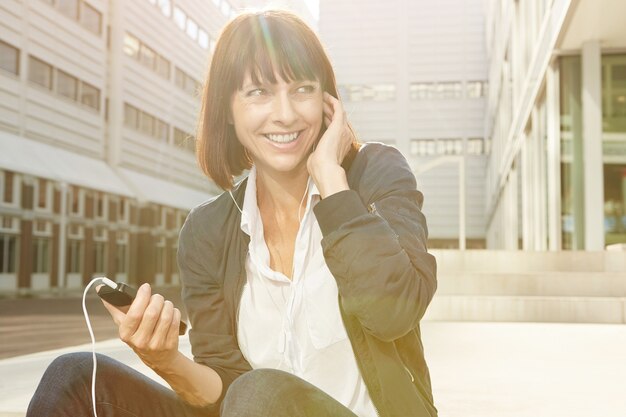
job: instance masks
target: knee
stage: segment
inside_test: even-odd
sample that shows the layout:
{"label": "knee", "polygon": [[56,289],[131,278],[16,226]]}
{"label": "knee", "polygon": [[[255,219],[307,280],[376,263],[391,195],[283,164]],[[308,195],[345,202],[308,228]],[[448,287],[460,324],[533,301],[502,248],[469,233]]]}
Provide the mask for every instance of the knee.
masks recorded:
{"label": "knee", "polygon": [[42,384],[46,379],[56,384],[61,384],[65,383],[82,381],[91,376],[92,354],[85,352],[75,352],[73,353],[64,354],[54,359],[47,368],[42,379]]}
{"label": "knee", "polygon": [[290,379],[297,378],[292,375],[282,371],[271,369],[256,369],[248,372],[240,376],[231,384],[226,393],[222,405],[222,417],[229,417],[253,415],[264,416],[269,416],[273,415],[273,407],[277,405],[276,399],[284,399],[287,392],[294,385],[288,382]]}

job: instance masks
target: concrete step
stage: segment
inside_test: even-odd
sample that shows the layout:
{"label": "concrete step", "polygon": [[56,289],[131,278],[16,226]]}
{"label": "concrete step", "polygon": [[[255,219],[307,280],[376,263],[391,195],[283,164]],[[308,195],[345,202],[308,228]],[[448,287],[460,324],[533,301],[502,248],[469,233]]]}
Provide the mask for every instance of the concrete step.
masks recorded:
{"label": "concrete step", "polygon": [[437,258],[439,274],[453,274],[459,272],[500,272],[504,273],[547,272],[621,272],[626,274],[626,251],[602,251],[598,252],[576,251],[546,252],[485,250],[438,250],[434,249],[428,251]]}
{"label": "concrete step", "polygon": [[438,274],[438,295],[515,296],[596,297],[626,297],[626,273],[622,272],[547,272],[502,273],[498,272],[463,272]]}
{"label": "concrete step", "polygon": [[626,324],[626,297],[574,297],[552,296],[491,296],[469,295],[446,295],[436,294],[424,317],[425,321],[485,321],[508,322],[550,322]]}

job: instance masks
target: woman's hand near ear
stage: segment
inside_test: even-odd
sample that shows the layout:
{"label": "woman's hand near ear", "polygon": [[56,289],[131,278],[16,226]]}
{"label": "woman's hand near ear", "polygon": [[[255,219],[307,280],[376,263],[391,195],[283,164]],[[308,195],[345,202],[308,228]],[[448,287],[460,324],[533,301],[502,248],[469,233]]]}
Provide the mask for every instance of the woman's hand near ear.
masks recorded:
{"label": "woman's hand near ear", "polygon": [[349,189],[345,172],[340,164],[349,151],[353,140],[353,134],[348,124],[346,114],[341,101],[324,91],[323,105],[324,121],[327,128],[309,157],[307,163],[307,168],[323,199],[340,191]]}

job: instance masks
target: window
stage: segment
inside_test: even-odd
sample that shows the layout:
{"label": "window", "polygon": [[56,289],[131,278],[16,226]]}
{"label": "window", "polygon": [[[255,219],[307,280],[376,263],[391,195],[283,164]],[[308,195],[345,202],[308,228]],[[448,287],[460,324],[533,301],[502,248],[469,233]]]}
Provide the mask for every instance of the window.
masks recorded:
{"label": "window", "polygon": [[130,218],[129,201],[125,199],[120,199],[118,206],[118,216],[117,218],[119,223],[128,223]]}
{"label": "window", "polygon": [[56,89],[57,93],[65,97],[75,100],[77,99],[78,89],[78,80],[74,77],[60,70],[57,70],[56,85]]}
{"label": "window", "polygon": [[0,202],[11,205],[18,205],[18,194],[19,190],[18,177],[13,172],[7,171],[0,171],[0,196],[2,200]]}
{"label": "window", "polygon": [[128,261],[127,263],[128,255],[128,245],[129,237],[128,232],[122,231],[117,233],[117,242],[115,262],[116,273],[128,273]]}
{"label": "window", "polygon": [[76,186],[72,185],[70,188],[68,195],[69,201],[69,206],[70,214],[77,216],[82,216],[84,212],[85,200],[85,194],[84,190]]}
{"label": "window", "polygon": [[187,23],[186,32],[189,37],[194,40],[197,40],[198,32],[198,26],[196,22],[191,19],[187,18]]}
{"label": "window", "polygon": [[463,148],[462,139],[439,139],[437,142],[437,153],[441,155],[458,155],[462,153]]}
{"label": "window", "polygon": [[19,72],[19,50],[16,48],[0,40],[0,69],[7,71],[18,76]]}
{"label": "window", "polygon": [[124,105],[124,124],[130,128],[137,129],[139,125],[139,113],[138,109],[126,103]]}
{"label": "window", "polygon": [[176,25],[180,30],[185,31],[186,29],[186,22],[187,18],[186,14],[183,10],[176,6],[174,6],[174,11],[173,18]]}
{"label": "window", "polygon": [[99,191],[94,193],[94,203],[95,217],[98,219],[106,219],[108,212],[108,199],[106,194]]}
{"label": "window", "polygon": [[409,88],[410,92],[410,98],[419,100],[424,99],[433,98],[435,94],[434,91],[434,84],[428,83],[412,83]]}
{"label": "window", "polygon": [[93,86],[85,82],[81,82],[81,98],[80,102],[85,105],[99,111],[100,107],[100,90]]}
{"label": "window", "polygon": [[144,112],[140,112],[140,130],[141,132],[151,136],[154,134],[154,117]]}
{"label": "window", "polygon": [[436,154],[436,141],[433,139],[413,139],[410,144],[410,151],[412,155],[419,156],[431,156]]}
{"label": "window", "polygon": [[441,83],[438,83],[436,91],[437,93],[437,98],[445,99],[456,98],[460,98],[463,96],[462,91],[462,87],[460,82],[445,82]]}
{"label": "window", "polygon": [[161,12],[164,16],[169,17],[171,16],[172,9],[171,0],[158,0],[158,6]]}
{"label": "window", "polygon": [[124,39],[123,49],[124,53],[130,57],[134,58],[138,58],[139,54],[139,50],[140,44],[139,40],[135,37],[127,33],[126,32]]}
{"label": "window", "polygon": [[76,20],[78,16],[78,0],[56,0],[56,7],[61,13],[70,18]]}
{"label": "window", "polygon": [[176,66],[175,73],[175,85],[180,88],[184,90],[185,82],[185,73],[177,67]]}
{"label": "window", "polygon": [[170,62],[162,56],[158,55],[157,58],[157,73],[161,76],[166,79],[169,79],[170,75]]}
{"label": "window", "polygon": [[195,153],[195,140],[192,134],[185,132],[182,130],[174,127],[174,145],[181,148],[193,153],[191,154]]}
{"label": "window", "polygon": [[96,227],[94,230],[94,266],[93,270],[95,274],[103,274],[106,272],[107,256],[107,230],[102,227]]}
{"label": "window", "polygon": [[395,99],[396,86],[392,84],[377,84],[373,85],[344,85],[340,87],[340,95],[345,101],[386,101]]}
{"label": "window", "polygon": [[16,273],[17,258],[18,238],[16,235],[8,234],[0,231],[0,274]]}
{"label": "window", "polygon": [[485,97],[487,92],[487,83],[483,81],[468,81],[466,85],[467,97],[472,98],[476,98]]}
{"label": "window", "polygon": [[52,89],[52,66],[32,56],[29,56],[29,80],[48,89]]}
{"label": "window", "polygon": [[155,135],[157,139],[159,139],[164,142],[168,142],[169,138],[169,125],[159,119],[156,119],[156,124],[155,129],[156,127]]}
{"label": "window", "polygon": [[145,66],[150,69],[155,70],[156,68],[156,53],[150,48],[143,44],[140,44],[140,62]]}
{"label": "window", "polygon": [[35,183],[35,208],[41,210],[50,211],[52,206],[52,186],[51,182],[45,179],[39,178]]}
{"label": "window", "polygon": [[48,273],[50,269],[50,239],[41,237],[39,238],[33,238],[33,273]]}
{"label": "window", "polygon": [[207,33],[207,32],[202,29],[200,29],[198,35],[198,43],[202,48],[206,50],[209,49],[209,37]]}
{"label": "window", "polygon": [[81,11],[80,22],[83,27],[97,35],[101,35],[102,20],[102,16],[100,12],[87,3],[83,2],[81,4]]}
{"label": "window", "polygon": [[156,243],[156,274],[163,274],[165,270],[165,237],[159,237]]}
{"label": "window", "polygon": [[229,3],[225,0],[222,0],[222,2],[220,8],[221,11],[224,16],[229,17],[229,16],[231,12],[231,7]]}
{"label": "window", "polygon": [[485,153],[484,141],[483,138],[469,138],[467,141],[467,146],[466,153],[469,155],[481,155]]}
{"label": "window", "polygon": [[66,267],[67,273],[80,273],[82,270],[82,264],[84,248],[83,241],[78,238],[74,238],[68,237],[67,246],[67,252]]}

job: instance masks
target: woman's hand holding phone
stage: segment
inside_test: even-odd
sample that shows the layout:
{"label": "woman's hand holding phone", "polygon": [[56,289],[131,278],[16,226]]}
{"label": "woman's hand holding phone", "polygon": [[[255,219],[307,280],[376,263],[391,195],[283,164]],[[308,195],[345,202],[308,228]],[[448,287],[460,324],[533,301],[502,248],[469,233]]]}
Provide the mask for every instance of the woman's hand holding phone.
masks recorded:
{"label": "woman's hand holding phone", "polygon": [[170,301],[166,300],[159,294],[152,294],[150,284],[144,284],[137,290],[137,294],[130,307],[117,307],[103,300],[104,305],[111,315],[119,330],[119,338],[130,346],[145,364],[156,370],[168,368],[178,354],[179,325],[181,318],[181,313]]}
{"label": "woman's hand holding phone", "polygon": [[340,100],[324,91],[323,102],[324,122],[326,126],[326,130],[318,142],[314,150],[309,157],[307,163],[307,168],[323,198],[340,191],[349,189],[345,173],[341,165],[342,161],[349,151],[353,140],[353,134],[349,126],[344,108]]}

